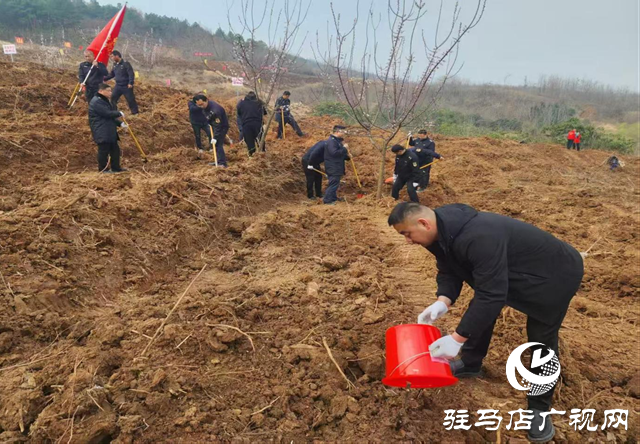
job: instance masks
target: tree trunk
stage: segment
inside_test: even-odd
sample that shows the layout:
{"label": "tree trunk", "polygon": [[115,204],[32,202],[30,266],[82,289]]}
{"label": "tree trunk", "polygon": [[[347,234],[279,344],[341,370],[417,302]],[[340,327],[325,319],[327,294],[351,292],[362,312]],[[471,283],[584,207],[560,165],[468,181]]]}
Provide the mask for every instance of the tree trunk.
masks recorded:
{"label": "tree trunk", "polygon": [[385,142],[381,149],[381,161],[380,165],[378,181],[377,186],[376,198],[379,199],[382,197],[382,191],[384,183],[385,178],[386,154],[387,143]]}
{"label": "tree trunk", "polygon": [[276,113],[275,109],[274,112],[270,115],[268,120],[265,126],[263,131],[262,136],[259,142],[259,150],[261,151],[265,149],[266,139],[268,131]]}

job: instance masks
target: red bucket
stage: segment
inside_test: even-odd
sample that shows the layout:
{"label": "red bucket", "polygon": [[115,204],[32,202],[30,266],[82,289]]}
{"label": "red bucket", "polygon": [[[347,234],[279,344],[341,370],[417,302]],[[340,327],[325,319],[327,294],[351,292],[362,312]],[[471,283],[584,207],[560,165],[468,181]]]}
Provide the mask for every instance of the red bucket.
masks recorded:
{"label": "red bucket", "polygon": [[455,384],[459,380],[452,375],[449,363],[433,361],[429,353],[429,345],[441,337],[440,331],[431,325],[415,324],[405,324],[389,328],[386,332],[386,377],[381,381],[386,385],[398,387],[421,388],[430,388],[441,387]]}

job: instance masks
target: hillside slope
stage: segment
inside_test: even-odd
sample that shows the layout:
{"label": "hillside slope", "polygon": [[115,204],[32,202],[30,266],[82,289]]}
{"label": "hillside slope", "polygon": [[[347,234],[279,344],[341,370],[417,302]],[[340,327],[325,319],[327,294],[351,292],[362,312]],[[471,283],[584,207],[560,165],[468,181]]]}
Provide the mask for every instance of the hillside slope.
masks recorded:
{"label": "hillside slope", "polygon": [[[307,146],[326,135],[333,122],[318,118],[300,119],[308,138],[277,141],[269,134],[267,154],[248,159],[242,147],[229,147],[230,169],[218,170],[195,158],[186,109],[188,94],[154,85],[140,87],[139,101],[144,112],[130,121],[151,160],[143,165],[128,135],[121,134],[127,175],[102,176],[95,173],[95,148],[90,139],[83,101],[70,113],[63,108],[74,83],[73,72],[39,69],[28,82],[23,74],[34,66],[0,63],[0,243],[0,442],[147,443],[170,442],[426,442],[441,443],[522,442],[523,431],[446,431],[442,425],[445,409],[498,408],[508,423],[508,411],[522,407],[524,398],[507,385],[503,367],[510,350],[525,341],[525,317],[509,309],[503,310],[486,364],[489,377],[437,390],[397,390],[383,386],[385,329],[412,321],[433,298],[435,262],[424,250],[410,245],[385,224],[393,199],[373,200],[377,156],[355,135],[350,141],[368,197],[357,199],[353,175],[345,176],[346,203],[328,207],[307,202],[299,159]],[[615,443],[637,443],[640,402],[637,398],[640,299],[639,159],[626,157],[624,170],[612,174],[604,164],[609,154],[590,150],[579,153],[550,145],[526,145],[490,139],[435,138],[446,160],[434,166],[431,188],[420,196],[423,203],[436,206],[457,201],[531,222],[584,251],[591,247],[584,282],[570,309],[561,334],[562,383],[556,394],[555,409],[596,408],[596,423],[601,423],[603,409],[629,408],[629,430],[612,430]],[[557,443],[612,442],[606,431],[575,431],[567,415],[557,422]],[[444,333],[453,329],[473,294],[466,288],[455,309],[438,325]],[[145,354],[141,353],[193,279],[198,278]],[[346,383],[327,354],[325,341],[350,383]]]}

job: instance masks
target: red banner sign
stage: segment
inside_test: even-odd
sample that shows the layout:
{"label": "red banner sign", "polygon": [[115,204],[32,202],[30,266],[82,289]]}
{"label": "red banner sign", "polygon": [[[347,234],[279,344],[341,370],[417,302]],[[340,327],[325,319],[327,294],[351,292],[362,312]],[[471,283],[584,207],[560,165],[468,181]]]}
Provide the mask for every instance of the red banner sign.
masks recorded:
{"label": "red banner sign", "polygon": [[194,52],[194,56],[199,57],[209,57],[213,56],[213,53],[209,52]]}

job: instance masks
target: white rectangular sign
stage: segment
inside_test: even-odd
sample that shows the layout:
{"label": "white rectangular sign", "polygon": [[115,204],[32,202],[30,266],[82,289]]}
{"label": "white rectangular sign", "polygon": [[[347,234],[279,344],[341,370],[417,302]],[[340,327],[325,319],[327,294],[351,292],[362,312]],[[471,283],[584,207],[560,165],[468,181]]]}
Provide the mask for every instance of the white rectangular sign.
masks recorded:
{"label": "white rectangular sign", "polygon": [[243,86],[244,82],[242,77],[232,77],[232,85],[235,86]]}
{"label": "white rectangular sign", "polygon": [[4,54],[9,55],[17,54],[16,45],[14,44],[5,44],[7,45],[3,45],[3,50]]}

